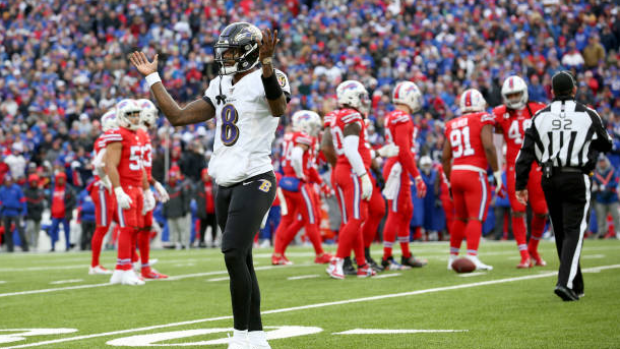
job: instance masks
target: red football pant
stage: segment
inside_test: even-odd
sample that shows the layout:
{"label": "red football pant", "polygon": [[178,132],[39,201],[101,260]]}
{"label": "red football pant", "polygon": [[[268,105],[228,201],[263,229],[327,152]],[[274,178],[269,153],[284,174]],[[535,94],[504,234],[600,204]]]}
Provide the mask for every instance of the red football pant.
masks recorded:
{"label": "red football pant", "polygon": [[466,236],[467,240],[467,254],[476,256],[482,232],[482,223],[486,218],[491,198],[486,173],[466,170],[454,170],[451,174],[451,186],[455,211],[455,220],[452,231],[455,236],[453,240],[451,236],[451,254],[455,248],[457,254],[463,237]]}
{"label": "red football pant", "polygon": [[392,252],[393,244],[397,235],[400,244],[403,257],[408,258],[412,255],[409,250],[410,230],[410,223],[413,216],[413,205],[410,187],[410,181],[409,176],[406,172],[402,172],[400,179],[400,183],[397,200],[388,200],[388,214],[384,230],[384,250],[383,259],[386,260],[392,256]]}
{"label": "red football pant", "polygon": [[[283,255],[288,246],[302,227],[305,227],[306,234],[312,243],[317,255],[323,254],[322,241],[318,223],[315,196],[309,184],[302,184],[298,192],[282,191],[288,208],[288,214],[282,220],[276,232],[276,237],[274,249],[274,253]],[[301,214],[301,221],[295,219]]]}
{"label": "red football pant", "polygon": [[127,270],[131,270],[132,257],[135,258],[135,249],[138,229],[141,227],[143,219],[142,218],[143,198],[142,189],[134,186],[123,186],[123,191],[131,198],[132,203],[129,209],[122,209],[117,203],[117,213],[119,226],[118,249],[118,256],[116,269]]}
{"label": "red football pant", "polygon": [[371,177],[374,186],[372,195],[368,204],[368,219],[364,222],[363,227],[364,245],[366,248],[370,247],[375,238],[379,225],[385,214],[385,201],[381,193],[381,189],[376,184],[376,182],[372,176]]}
{"label": "red football pant", "polygon": [[[533,164],[529,176],[528,186],[527,186],[529,202],[533,212],[532,229],[532,248],[537,251],[537,246],[543,232],[546,219],[541,217],[546,215],[548,211],[541,183],[542,173],[540,168],[537,164]],[[525,219],[526,206],[517,201],[516,194],[516,178],[514,164],[507,166],[507,189],[511,206],[513,213],[512,217],[513,233],[521,255],[523,259],[529,258],[528,247],[526,244],[527,236],[527,231]],[[515,217],[517,212],[521,214],[521,217]]]}
{"label": "red football pant", "polygon": [[153,209],[142,216],[142,226],[137,235],[137,246],[140,251],[141,269],[150,268],[149,262],[150,254],[150,239],[152,227],[153,217]]}
{"label": "red football pant", "polygon": [[100,185],[93,185],[89,194],[95,206],[95,217],[97,226],[91,240],[91,266],[94,267],[100,265],[100,256],[103,240],[108,231],[114,215],[115,213],[115,197],[104,187]]}
{"label": "red football pant", "polygon": [[364,240],[361,228],[362,222],[366,220],[368,215],[368,202],[361,199],[361,182],[358,176],[351,172],[348,166],[337,165],[335,171],[336,171],[335,178],[336,179],[335,188],[339,203],[343,225],[340,231],[336,258],[344,258],[350,256],[352,250],[354,251],[357,262],[359,266],[365,265],[366,261],[364,251]]}

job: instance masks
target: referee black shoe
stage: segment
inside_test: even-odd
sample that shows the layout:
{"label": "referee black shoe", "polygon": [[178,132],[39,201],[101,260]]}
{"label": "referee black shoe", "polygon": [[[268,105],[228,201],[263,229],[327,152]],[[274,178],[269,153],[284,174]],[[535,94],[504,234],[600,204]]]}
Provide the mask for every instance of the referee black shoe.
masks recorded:
{"label": "referee black shoe", "polygon": [[563,286],[558,285],[553,292],[565,301],[578,301],[579,299],[578,295],[572,290],[567,288]]}

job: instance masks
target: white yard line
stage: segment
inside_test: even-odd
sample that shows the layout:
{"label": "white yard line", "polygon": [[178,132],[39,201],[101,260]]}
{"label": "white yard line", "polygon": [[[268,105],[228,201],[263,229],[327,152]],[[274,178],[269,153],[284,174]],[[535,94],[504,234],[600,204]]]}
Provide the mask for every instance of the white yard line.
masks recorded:
{"label": "white yard line", "polygon": [[[84,269],[87,271],[90,264],[90,260],[86,261],[86,259],[83,264],[76,265],[44,266],[31,267],[15,268],[0,268],[0,272],[16,272],[39,271],[53,270],[76,269]],[[157,264],[169,264],[173,263],[194,262],[206,262],[214,259],[210,259],[206,258],[204,259],[177,259],[171,260],[159,259]],[[113,260],[108,263],[103,263],[112,265],[114,264]],[[193,265],[195,263],[190,263]]]}
{"label": "white yard line", "polygon": [[[321,303],[263,311],[262,315],[292,312],[296,311],[319,308],[387,299],[425,294],[492,285],[556,276],[557,272],[549,272],[549,273],[508,278],[472,283],[450,286],[440,287],[414,291],[390,294],[367,297],[330,302]],[[38,342],[8,347],[4,349],[13,349],[40,346],[52,344],[70,342],[95,338],[111,336],[129,333],[148,331],[164,328],[166,328],[232,319],[232,315],[178,322],[137,328],[78,336]],[[587,272],[593,269],[602,270],[615,269],[620,268],[620,263],[614,265],[610,265],[584,269],[583,272]]]}
{"label": "white yard line", "polygon": [[50,284],[55,285],[65,284],[72,283],[76,283],[84,281],[83,279],[71,279],[69,280],[64,280],[54,281],[50,282]]}
{"label": "white yard line", "polygon": [[384,274],[373,277],[373,279],[379,279],[395,277],[401,276],[401,273],[394,273],[390,274]]}
{"label": "white yard line", "polygon": [[428,333],[447,333],[468,332],[468,330],[441,329],[440,329],[355,329],[346,331],[332,334],[337,335],[356,335],[379,334],[405,334]]}
{"label": "white yard line", "polygon": [[318,274],[312,274],[310,275],[302,275],[298,276],[288,277],[287,280],[300,280],[304,279],[317,278],[321,276]]}
{"label": "white yard line", "polygon": [[231,278],[227,277],[222,277],[220,278],[214,278],[208,279],[205,281],[209,282],[212,282],[227,281]]}
{"label": "white yard line", "polygon": [[483,275],[488,275],[488,273],[486,272],[471,272],[473,273],[468,273],[458,274],[459,277],[465,277],[463,278],[472,277]]}

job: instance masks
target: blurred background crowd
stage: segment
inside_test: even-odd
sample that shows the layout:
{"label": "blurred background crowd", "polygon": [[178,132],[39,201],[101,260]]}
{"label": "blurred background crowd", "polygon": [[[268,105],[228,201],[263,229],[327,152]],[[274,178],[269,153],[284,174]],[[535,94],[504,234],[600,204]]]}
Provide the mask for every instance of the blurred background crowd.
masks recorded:
{"label": "blurred background crowd", "polygon": [[[599,169],[617,171],[620,164],[620,10],[614,2],[591,0],[562,1],[452,0],[395,0],[320,1],[284,0],[165,0],[108,1],[85,0],[0,0],[0,181],[13,180],[25,190],[28,176],[36,173],[40,186],[50,192],[55,173],[66,172],[68,182],[78,193],[90,183],[93,142],[100,132],[99,117],[123,98],[149,98],[148,86],[126,59],[127,53],[138,48],[149,56],[160,53],[160,73],[168,90],[181,104],[200,97],[216,74],[213,45],[224,26],[235,21],[248,21],[262,28],[278,29],[281,41],[276,53],[276,66],[288,74],[292,89],[289,116],[298,109],[312,109],[322,115],[335,108],[335,86],[346,78],[362,81],[372,96],[370,139],[375,146],[383,143],[384,115],[391,111],[390,92],[397,81],[413,80],[424,93],[424,107],[414,118],[419,130],[416,143],[418,156],[428,155],[434,165],[440,161],[444,122],[458,113],[456,99],[465,88],[479,88],[491,108],[501,104],[500,88],[504,78],[514,73],[523,77],[529,86],[529,100],[547,103],[551,97],[550,77],[559,70],[571,70],[579,81],[578,100],[597,109],[616,140],[613,154],[599,162]],[[154,149],[153,176],[166,184],[169,168],[178,165],[181,179],[198,184],[211,153],[215,128],[211,122],[172,129],[162,117],[152,134]],[[617,183],[596,187],[605,204],[618,202]],[[289,122],[283,120],[272,152],[277,166],[280,154],[279,144]]]}

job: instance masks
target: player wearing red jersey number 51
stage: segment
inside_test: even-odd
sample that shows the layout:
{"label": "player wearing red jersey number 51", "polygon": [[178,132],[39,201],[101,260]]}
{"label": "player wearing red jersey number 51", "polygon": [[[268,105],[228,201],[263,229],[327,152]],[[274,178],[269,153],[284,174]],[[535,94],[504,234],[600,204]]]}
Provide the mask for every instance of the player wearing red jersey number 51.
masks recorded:
{"label": "player wearing red jersey number 51", "polygon": [[143,285],[144,281],[140,280],[133,271],[131,257],[134,250],[137,234],[142,222],[142,208],[149,210],[156,204],[144,196],[143,191],[149,189],[146,174],[142,162],[142,145],[136,132],[140,125],[140,108],[134,100],[125,99],[118,103],[116,107],[117,113],[117,122],[120,127],[111,131],[111,136],[107,138],[106,155],[106,171],[110,179],[117,204],[117,214],[119,226],[118,249],[118,256],[116,268],[111,278],[111,283],[129,285]]}
{"label": "player wearing red jersey number 51", "polygon": [[495,142],[498,154],[498,166],[501,167],[503,141],[507,144],[506,163],[507,190],[512,210],[512,224],[514,236],[521,256],[521,261],[516,268],[528,268],[532,266],[530,256],[538,267],[546,265],[545,261],[541,258],[538,252],[538,243],[542,236],[546,222],[548,210],[541,184],[542,174],[540,165],[536,163],[532,164],[528,184],[529,200],[533,213],[531,225],[531,236],[529,242],[526,246],[526,224],[525,220],[526,206],[517,200],[515,187],[516,183],[515,166],[517,155],[522,147],[525,131],[530,127],[532,118],[536,112],[544,108],[543,104],[528,101],[528,90],[524,80],[517,76],[510,76],[504,82],[501,92],[504,105],[494,108],[493,112],[496,123],[496,129]]}
{"label": "player wearing red jersey number 51", "polygon": [[481,262],[477,257],[478,247],[482,231],[482,223],[485,219],[491,197],[486,172],[488,165],[491,165],[497,185],[501,189],[501,173],[498,169],[496,152],[493,142],[493,135],[494,119],[484,111],[486,103],[480,92],[474,89],[464,91],[460,98],[460,108],[462,115],[447,122],[445,133],[446,140],[444,144],[442,160],[444,170],[450,181],[455,210],[455,219],[451,230],[450,245],[450,254],[448,269],[459,254],[460,246],[463,238],[467,238],[467,258],[474,262],[477,270],[492,270],[492,267]]}
{"label": "player wearing red jersey number 51", "polygon": [[144,75],[159,106],[168,120],[175,126],[197,123],[216,118],[216,131],[213,155],[209,163],[209,173],[218,185],[215,203],[217,220],[222,232],[222,250],[230,278],[230,289],[233,309],[234,333],[229,342],[228,349],[269,349],[260,314],[260,292],[253,265],[252,252],[253,239],[275,198],[276,185],[271,158],[271,146],[280,117],[285,115],[290,88],[286,74],[273,68],[272,57],[278,40],[277,31],[273,33],[267,28],[262,34],[256,26],[243,22],[236,22],[223,29],[215,46],[215,59],[219,66],[219,75],[210,82],[205,96],[180,108],[167,92],[157,72],[157,57],[150,63],[142,52],[133,53],[130,57],[131,62]]}

